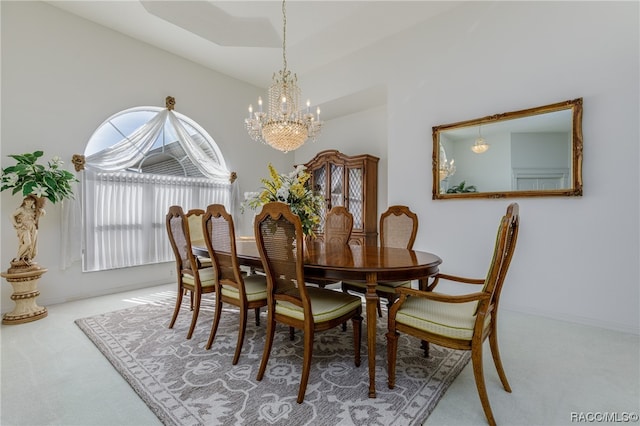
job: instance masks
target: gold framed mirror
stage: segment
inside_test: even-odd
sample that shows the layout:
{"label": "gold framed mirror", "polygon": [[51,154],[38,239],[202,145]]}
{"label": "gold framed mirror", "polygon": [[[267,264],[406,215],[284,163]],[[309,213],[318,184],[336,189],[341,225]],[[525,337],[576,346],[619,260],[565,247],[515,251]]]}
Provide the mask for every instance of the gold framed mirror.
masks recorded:
{"label": "gold framed mirror", "polygon": [[553,196],[582,196],[582,98],[518,111],[509,112],[433,127],[433,199],[530,197]]}

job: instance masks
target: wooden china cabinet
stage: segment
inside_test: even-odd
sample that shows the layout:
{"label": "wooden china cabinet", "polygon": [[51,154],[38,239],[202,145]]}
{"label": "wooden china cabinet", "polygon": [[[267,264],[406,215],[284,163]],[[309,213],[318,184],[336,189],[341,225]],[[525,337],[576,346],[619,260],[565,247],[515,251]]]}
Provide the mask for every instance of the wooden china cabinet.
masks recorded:
{"label": "wooden china cabinet", "polygon": [[351,235],[350,244],[358,244],[377,245],[377,169],[379,158],[367,154],[352,156],[348,156],[336,150],[326,150],[319,153],[305,165],[311,176],[310,183],[316,192],[322,195],[325,201],[323,208],[320,213],[321,221],[315,232],[318,238],[323,239],[326,213],[334,206],[345,206],[353,216],[353,230]]}

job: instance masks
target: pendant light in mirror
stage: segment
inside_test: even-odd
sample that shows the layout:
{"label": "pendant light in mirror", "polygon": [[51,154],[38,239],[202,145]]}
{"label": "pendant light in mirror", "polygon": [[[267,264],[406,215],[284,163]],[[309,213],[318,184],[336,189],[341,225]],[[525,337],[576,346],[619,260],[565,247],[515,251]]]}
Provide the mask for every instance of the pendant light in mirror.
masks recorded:
{"label": "pendant light in mirror", "polygon": [[471,148],[472,151],[477,154],[481,154],[485,152],[489,149],[490,145],[486,143],[485,139],[482,137],[481,132],[481,126],[478,126],[479,137],[477,138]]}

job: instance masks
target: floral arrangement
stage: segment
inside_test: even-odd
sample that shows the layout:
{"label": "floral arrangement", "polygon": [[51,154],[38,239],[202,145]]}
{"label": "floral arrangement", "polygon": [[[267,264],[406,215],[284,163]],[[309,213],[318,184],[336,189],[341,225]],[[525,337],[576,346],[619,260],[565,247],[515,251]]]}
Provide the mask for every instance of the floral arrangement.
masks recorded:
{"label": "floral arrangement", "polygon": [[261,181],[264,186],[261,192],[249,193],[241,208],[243,212],[246,205],[254,210],[269,202],[279,201],[288,204],[292,212],[300,217],[304,234],[314,236],[313,227],[320,223],[320,217],[318,213],[321,209],[324,201],[322,197],[316,194],[310,189],[304,185],[312,175],[305,171],[305,166],[299,165],[290,174],[279,174],[273,166],[269,164],[270,179],[263,178]]}
{"label": "floral arrangement", "polygon": [[51,159],[46,166],[37,163],[39,158],[44,155],[43,151],[34,151],[36,152],[19,155],[8,155],[17,161],[16,165],[7,167],[2,170],[2,184],[0,192],[9,189],[13,189],[12,194],[20,192],[23,197],[31,195],[39,198],[45,197],[54,204],[58,201],[73,197],[73,193],[71,183],[78,181],[72,173],[60,168],[63,163],[60,157],[56,156]]}

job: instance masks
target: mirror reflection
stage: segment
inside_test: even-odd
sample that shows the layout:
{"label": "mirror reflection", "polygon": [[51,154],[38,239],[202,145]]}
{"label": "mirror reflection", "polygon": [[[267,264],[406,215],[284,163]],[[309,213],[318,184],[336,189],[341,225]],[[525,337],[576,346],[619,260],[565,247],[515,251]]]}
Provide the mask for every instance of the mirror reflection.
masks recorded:
{"label": "mirror reflection", "polygon": [[433,155],[434,199],[444,198],[545,196],[556,195],[564,196],[582,195],[581,169],[582,149],[582,133],[581,128],[582,98],[520,111],[499,114],[478,119],[433,127],[434,150]]}

